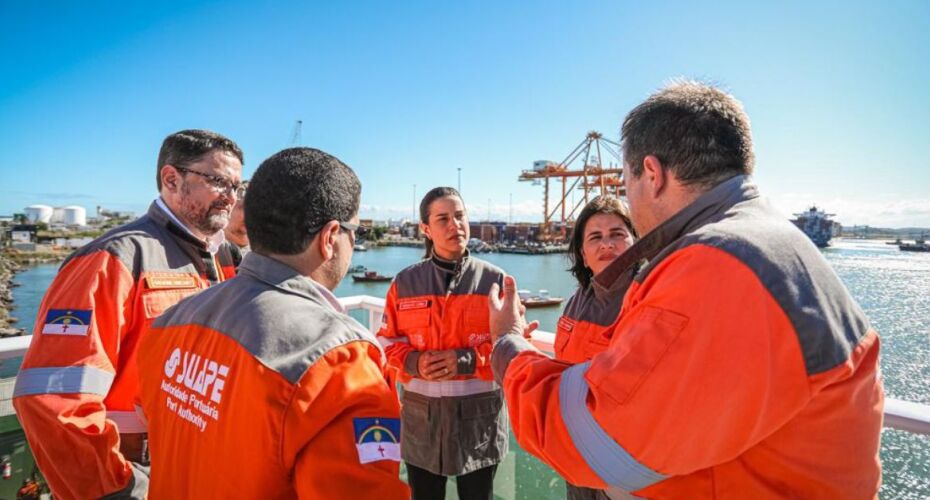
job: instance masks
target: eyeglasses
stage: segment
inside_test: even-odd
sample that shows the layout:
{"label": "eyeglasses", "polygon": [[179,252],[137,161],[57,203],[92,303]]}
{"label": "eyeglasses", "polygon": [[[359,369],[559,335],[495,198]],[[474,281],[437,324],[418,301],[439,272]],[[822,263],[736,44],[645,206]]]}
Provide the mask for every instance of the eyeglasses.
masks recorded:
{"label": "eyeglasses", "polygon": [[[360,225],[342,221],[338,221],[340,228],[350,233],[351,234],[353,243],[354,243],[356,237],[356,233],[360,233]],[[320,231],[328,222],[327,223],[307,229],[309,234],[314,235]]]}
{"label": "eyeglasses", "polygon": [[175,169],[183,172],[195,174],[205,179],[206,183],[214,190],[220,193],[224,193],[228,192],[234,194],[237,199],[242,199],[245,193],[245,189],[242,183],[231,181],[223,177],[218,176],[183,167],[174,166]]}

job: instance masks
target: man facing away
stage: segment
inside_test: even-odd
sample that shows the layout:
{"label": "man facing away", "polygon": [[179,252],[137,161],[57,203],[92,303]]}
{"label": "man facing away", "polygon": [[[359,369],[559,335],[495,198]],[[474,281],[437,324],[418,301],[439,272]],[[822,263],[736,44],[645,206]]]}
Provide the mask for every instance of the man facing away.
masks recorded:
{"label": "man facing away", "polygon": [[348,316],[332,292],[345,275],[353,255],[361,186],[353,171],[337,159],[316,149],[292,148],[273,155],[258,168],[247,189],[245,211],[252,251],[245,256],[236,278],[179,303],[160,317],[143,337],[139,355],[142,408],[150,424],[152,458],[151,497],[156,498],[407,498],[410,490],[399,480],[399,405],[395,389],[383,378],[384,353],[374,335]]}
{"label": "man facing away", "polygon": [[718,89],[693,82],[677,82],[661,90],[634,109],[623,122],[624,175],[634,226],[644,237],[595,278],[607,286],[638,260],[649,259],[628,290],[608,348],[588,362],[571,365],[546,358],[523,339],[514,279],[505,279],[503,305],[492,290],[491,334],[501,334],[492,354],[492,365],[504,391],[517,441],[574,484],[607,490],[606,495],[659,498],[871,498],[877,495],[881,477],[878,453],[883,409],[883,392],[878,369],[879,340],[864,315],[815,246],[761,197],[750,177],[754,162],[748,118],[738,100]]}
{"label": "man facing away", "polygon": [[158,157],[156,180],[160,195],[151,205],[147,214],[132,222],[112,230],[75,252],[64,262],[41,303],[32,341],[16,380],[13,403],[38,465],[56,498],[143,497],[147,483],[146,425],[135,415],[134,404],[138,389],[136,355],[140,335],[153,319],[178,300],[234,275],[232,257],[223,241],[223,230],[235,202],[243,161],[242,151],[234,142],[218,134],[202,130],[184,130],[166,137]]}

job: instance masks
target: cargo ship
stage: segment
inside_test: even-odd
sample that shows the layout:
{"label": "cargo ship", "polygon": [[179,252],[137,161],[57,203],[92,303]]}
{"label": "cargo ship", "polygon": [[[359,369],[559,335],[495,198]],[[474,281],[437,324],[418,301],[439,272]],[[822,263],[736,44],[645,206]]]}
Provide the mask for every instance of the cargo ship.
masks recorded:
{"label": "cargo ship", "polygon": [[813,241],[816,246],[821,248],[828,247],[833,236],[836,234],[839,224],[831,220],[836,214],[829,214],[813,206],[806,211],[794,214],[795,218],[791,221]]}

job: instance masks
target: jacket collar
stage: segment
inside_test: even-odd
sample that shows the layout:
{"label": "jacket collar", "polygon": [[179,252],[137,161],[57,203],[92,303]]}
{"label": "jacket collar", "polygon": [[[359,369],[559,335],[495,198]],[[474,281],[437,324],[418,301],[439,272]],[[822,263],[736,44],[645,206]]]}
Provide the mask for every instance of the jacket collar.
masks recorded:
{"label": "jacket collar", "polygon": [[461,258],[456,261],[452,261],[446,260],[438,256],[433,249],[431,254],[430,261],[435,268],[443,272],[455,274],[458,271],[464,268],[470,261],[470,251],[466,248]]}
{"label": "jacket collar", "polygon": [[244,258],[238,269],[238,273],[248,275],[284,292],[305,297],[319,304],[332,309],[340,313],[345,313],[345,310],[333,293],[322,285],[311,278],[303,275],[291,267],[277,260],[255,252],[249,252]]}
{"label": "jacket collar", "polygon": [[694,231],[710,222],[736,204],[759,196],[758,188],[747,175],[737,175],[715,186],[700,196],[690,204],[645,235],[593,279],[598,285],[607,288],[615,284],[623,274],[639,261],[651,259],[677,239],[686,234]]}

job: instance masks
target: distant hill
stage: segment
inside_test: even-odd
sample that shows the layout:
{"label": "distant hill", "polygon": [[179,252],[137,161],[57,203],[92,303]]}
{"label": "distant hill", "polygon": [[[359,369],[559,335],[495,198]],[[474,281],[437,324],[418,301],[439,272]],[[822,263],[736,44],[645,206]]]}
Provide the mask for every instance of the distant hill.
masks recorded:
{"label": "distant hill", "polygon": [[886,228],[862,225],[855,225],[851,226],[843,225],[839,236],[846,237],[884,238],[910,240],[921,237],[926,237],[930,240],[930,228],[922,227]]}

